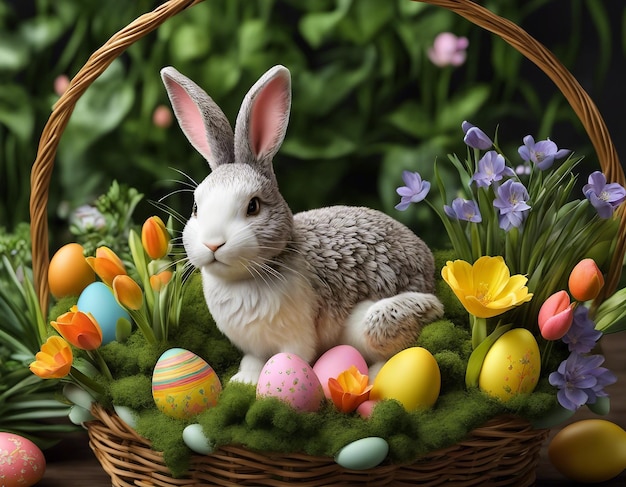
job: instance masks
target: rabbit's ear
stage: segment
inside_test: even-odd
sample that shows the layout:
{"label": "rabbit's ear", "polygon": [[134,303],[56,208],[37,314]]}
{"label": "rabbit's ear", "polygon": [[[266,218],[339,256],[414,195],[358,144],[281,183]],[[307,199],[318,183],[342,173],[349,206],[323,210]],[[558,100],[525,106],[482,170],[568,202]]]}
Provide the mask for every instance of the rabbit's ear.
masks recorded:
{"label": "rabbit's ear", "polygon": [[166,67],[161,70],[161,76],[171,103],[174,113],[183,132],[192,145],[208,162],[212,169],[222,164],[234,162],[234,146],[233,131],[228,120],[222,111],[206,92],[195,83],[172,67]]}
{"label": "rabbit's ear", "polygon": [[261,169],[273,175],[272,160],[279,149],[285,136],[289,117],[291,102],[291,79],[289,70],[283,66],[278,65],[270,69],[254,84],[245,97],[238,115],[235,127],[235,148],[237,161],[257,165]]}

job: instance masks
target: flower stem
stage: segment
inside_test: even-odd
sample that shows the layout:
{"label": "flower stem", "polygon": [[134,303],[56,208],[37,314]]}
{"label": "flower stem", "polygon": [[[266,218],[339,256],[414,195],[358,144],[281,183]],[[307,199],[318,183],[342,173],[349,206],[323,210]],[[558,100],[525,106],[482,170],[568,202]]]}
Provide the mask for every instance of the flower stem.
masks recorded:
{"label": "flower stem", "polygon": [[472,348],[475,349],[484,341],[487,336],[487,323],[485,318],[479,318],[475,316],[470,314],[470,318],[472,337]]}

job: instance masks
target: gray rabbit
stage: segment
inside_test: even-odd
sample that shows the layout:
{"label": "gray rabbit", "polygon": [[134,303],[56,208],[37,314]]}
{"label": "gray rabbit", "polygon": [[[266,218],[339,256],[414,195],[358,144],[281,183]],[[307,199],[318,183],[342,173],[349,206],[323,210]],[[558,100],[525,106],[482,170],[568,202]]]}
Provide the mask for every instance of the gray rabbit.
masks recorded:
{"label": "gray rabbit", "polygon": [[423,325],[440,317],[444,308],[434,294],[434,263],[432,254],[424,242],[405,226],[381,212],[361,207],[335,206],[293,214],[280,192],[271,162],[285,137],[291,105],[291,83],[289,70],[276,65],[263,75],[248,92],[237,117],[234,133],[225,115],[210,97],[192,81],[171,67],[163,68],[161,75],[181,129],[192,144],[208,161],[211,172],[196,189],[193,213],[183,230],[183,243],[190,262],[201,271],[206,302],[219,329],[244,353],[239,370],[232,380],[255,384],[267,359],[278,352],[291,352],[311,363],[323,352],[339,344],[349,344],[357,348],[372,367],[372,372],[391,356],[414,343]]}

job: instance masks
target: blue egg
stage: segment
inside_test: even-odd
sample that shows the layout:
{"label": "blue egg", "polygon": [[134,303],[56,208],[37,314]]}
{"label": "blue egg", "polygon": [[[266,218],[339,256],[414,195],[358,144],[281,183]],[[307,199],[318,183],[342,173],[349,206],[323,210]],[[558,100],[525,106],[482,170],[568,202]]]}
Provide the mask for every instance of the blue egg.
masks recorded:
{"label": "blue egg", "polygon": [[336,454],[335,459],[336,463],[347,469],[354,470],[364,470],[374,468],[384,461],[387,456],[389,449],[387,441],[379,437],[366,437],[348,444],[344,447]]}
{"label": "blue egg", "polygon": [[116,339],[116,327],[118,319],[123,318],[129,321],[131,320],[130,316],[126,310],[118,304],[111,289],[105,284],[101,282],[94,282],[86,287],[80,295],[78,299],[77,306],[78,310],[87,313],[91,313],[97,321],[101,328],[103,336],[103,345],[104,345]]}

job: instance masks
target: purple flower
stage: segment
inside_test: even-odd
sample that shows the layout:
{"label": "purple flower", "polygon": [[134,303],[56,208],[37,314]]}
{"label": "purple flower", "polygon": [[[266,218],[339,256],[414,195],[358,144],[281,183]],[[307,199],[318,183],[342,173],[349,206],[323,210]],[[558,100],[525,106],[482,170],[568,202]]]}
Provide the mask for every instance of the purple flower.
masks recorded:
{"label": "purple flower", "polygon": [[492,182],[501,180],[505,176],[515,176],[514,172],[510,167],[506,166],[504,157],[500,154],[493,150],[484,154],[484,155],[478,162],[478,171],[473,175],[472,180],[475,181],[478,187],[486,187],[490,186]]}
{"label": "purple flower", "polygon": [[587,353],[592,350],[603,333],[595,329],[595,323],[589,316],[589,311],[587,307],[580,305],[574,309],[574,315],[572,324],[569,330],[562,339],[568,346],[570,352]]}
{"label": "purple flower", "polygon": [[461,198],[457,198],[452,202],[452,206],[444,205],[445,214],[452,219],[462,220],[477,223],[481,222],[482,218],[478,206],[474,201]]}
{"label": "purple flower", "polygon": [[611,183],[607,184],[605,176],[599,171],[595,171],[588,177],[588,184],[584,185],[582,190],[586,197],[597,211],[600,218],[610,218],[615,210],[626,198],[626,191],[622,186],[617,183]]}
{"label": "purple flower", "polygon": [[403,171],[402,177],[406,186],[399,187],[396,191],[401,197],[401,202],[394,207],[401,211],[406,210],[411,203],[416,203],[423,200],[427,195],[430,189],[430,182],[426,181],[422,181],[420,174],[416,172]]}
{"label": "purple flower", "polygon": [[607,396],[604,387],[616,382],[616,378],[608,369],[599,366],[604,362],[604,357],[600,355],[585,356],[574,352],[560,364],[556,372],[552,372],[549,377],[550,384],[558,388],[557,398],[562,407],[573,411],[587,403],[594,404],[597,398]]}
{"label": "purple flower", "polygon": [[496,189],[496,197],[493,204],[499,211],[499,227],[508,232],[513,227],[519,228],[523,222],[527,213],[531,208],[527,203],[529,195],[523,184],[513,180],[508,180]]}
{"label": "purple flower", "polygon": [[558,149],[557,145],[549,139],[540,141],[535,143],[534,139],[531,135],[527,135],[523,140],[524,144],[518,148],[518,153],[525,162],[531,161],[541,170],[545,170],[551,167],[556,159],[560,159],[569,155],[572,151],[565,149]]}
{"label": "purple flower", "polygon": [[492,140],[481,130],[465,120],[462,124],[462,129],[465,134],[464,140],[465,144],[472,148],[476,149],[485,150],[490,149],[493,145]]}
{"label": "purple flower", "polygon": [[442,32],[436,36],[432,46],[428,51],[428,56],[432,63],[439,67],[452,66],[460,66],[465,62],[466,56],[466,50],[470,41],[465,37],[459,37],[449,32]]}

